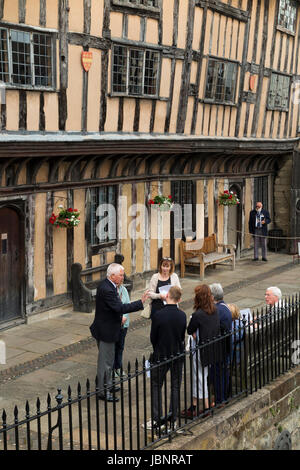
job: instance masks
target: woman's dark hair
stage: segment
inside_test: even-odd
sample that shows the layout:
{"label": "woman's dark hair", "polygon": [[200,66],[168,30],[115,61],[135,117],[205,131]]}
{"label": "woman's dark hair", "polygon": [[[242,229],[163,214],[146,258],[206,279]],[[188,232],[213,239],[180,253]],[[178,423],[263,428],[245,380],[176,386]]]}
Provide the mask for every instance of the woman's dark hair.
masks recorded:
{"label": "woman's dark hair", "polygon": [[204,284],[200,285],[195,288],[194,309],[195,311],[200,309],[204,311],[208,314],[212,314],[216,312],[216,307],[214,301],[211,291],[208,285]]}

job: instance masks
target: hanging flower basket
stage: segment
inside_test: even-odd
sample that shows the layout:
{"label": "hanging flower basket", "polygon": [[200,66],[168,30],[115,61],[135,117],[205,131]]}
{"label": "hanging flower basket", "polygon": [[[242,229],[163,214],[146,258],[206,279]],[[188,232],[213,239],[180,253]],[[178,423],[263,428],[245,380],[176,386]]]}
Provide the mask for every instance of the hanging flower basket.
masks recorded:
{"label": "hanging flower basket", "polygon": [[150,199],[148,203],[155,209],[162,211],[168,211],[172,208],[173,204],[172,198],[169,194],[169,196],[158,195],[153,198],[155,199]]}
{"label": "hanging flower basket", "polygon": [[225,190],[219,197],[219,205],[228,206],[234,206],[240,204],[240,202],[236,194],[231,191]]}
{"label": "hanging flower basket", "polygon": [[70,208],[66,209],[63,208],[63,206],[57,206],[61,209],[58,215],[52,214],[49,220],[49,223],[53,225],[58,227],[71,228],[78,226],[78,225],[80,221],[79,217],[80,213],[77,209]]}

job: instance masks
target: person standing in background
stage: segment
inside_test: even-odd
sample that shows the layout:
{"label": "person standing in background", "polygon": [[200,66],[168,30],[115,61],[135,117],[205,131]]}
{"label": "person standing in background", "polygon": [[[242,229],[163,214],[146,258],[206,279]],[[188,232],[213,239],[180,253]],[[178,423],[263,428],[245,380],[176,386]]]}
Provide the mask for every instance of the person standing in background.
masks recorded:
{"label": "person standing in background", "polygon": [[259,248],[261,248],[262,256],[262,261],[267,261],[267,246],[266,239],[268,232],[267,226],[271,221],[269,213],[267,210],[263,209],[263,205],[260,201],[256,203],[256,208],[250,212],[249,219],[249,232],[253,235],[254,239],[254,256],[253,261],[258,261],[259,253]]}

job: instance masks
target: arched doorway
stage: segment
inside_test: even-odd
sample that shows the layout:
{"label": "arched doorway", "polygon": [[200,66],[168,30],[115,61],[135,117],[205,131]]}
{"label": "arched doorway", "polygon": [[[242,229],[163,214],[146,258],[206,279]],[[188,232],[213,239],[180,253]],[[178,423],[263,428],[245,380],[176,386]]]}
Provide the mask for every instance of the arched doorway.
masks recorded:
{"label": "arched doorway", "polygon": [[18,318],[22,316],[23,312],[24,278],[24,234],[23,225],[19,211],[16,208],[9,207],[0,207],[0,325],[7,322]]}
{"label": "arched doorway", "polygon": [[[231,206],[228,209],[227,237],[228,244],[236,244],[236,257],[239,258],[241,250],[241,203],[239,205]],[[234,183],[229,186],[229,190],[236,194],[238,198],[241,202],[241,196],[242,192],[239,184]]]}

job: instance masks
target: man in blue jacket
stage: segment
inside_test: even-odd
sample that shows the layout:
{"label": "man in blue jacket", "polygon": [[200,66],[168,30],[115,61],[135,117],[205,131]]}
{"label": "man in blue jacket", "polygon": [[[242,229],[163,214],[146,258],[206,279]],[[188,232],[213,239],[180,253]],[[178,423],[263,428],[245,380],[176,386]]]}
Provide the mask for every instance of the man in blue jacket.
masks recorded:
{"label": "man in blue jacket", "polygon": [[[118,398],[111,393],[112,383],[112,372],[115,355],[115,344],[119,338],[123,314],[143,310],[145,301],[149,296],[147,290],[140,300],[129,303],[122,303],[117,290],[118,286],[121,285],[124,279],[124,269],[121,264],[113,263],[108,266],[106,279],[100,282],[97,288],[96,299],[95,319],[90,328],[91,334],[96,339],[98,346],[98,359],[97,368],[98,384],[100,391],[100,398],[109,402],[118,401]],[[107,389],[106,395],[104,392],[104,385],[106,381]]]}
{"label": "man in blue jacket", "polygon": [[254,239],[254,256],[253,261],[257,261],[259,254],[259,248],[261,248],[262,254],[262,261],[267,261],[267,248],[266,239],[268,232],[267,226],[271,221],[269,213],[267,210],[263,209],[263,205],[260,201],[256,203],[256,208],[250,212],[249,219],[249,232],[253,235]]}
{"label": "man in blue jacket", "polygon": [[211,292],[213,296],[219,317],[221,334],[225,337],[219,341],[221,360],[210,368],[210,380],[214,387],[215,395],[215,400],[217,407],[223,407],[229,396],[229,370],[231,350],[232,313],[223,299],[224,295],[222,286],[218,283],[214,284],[210,285]]}

